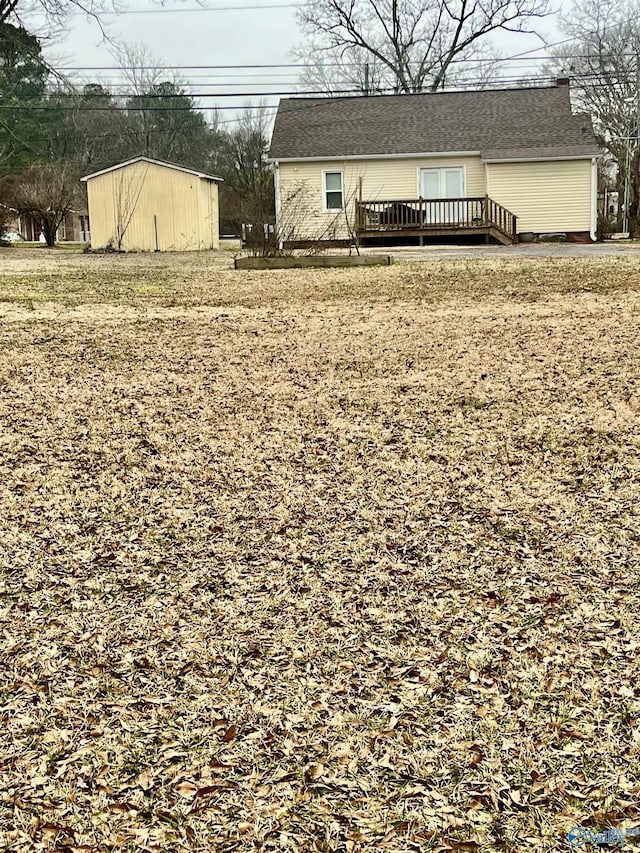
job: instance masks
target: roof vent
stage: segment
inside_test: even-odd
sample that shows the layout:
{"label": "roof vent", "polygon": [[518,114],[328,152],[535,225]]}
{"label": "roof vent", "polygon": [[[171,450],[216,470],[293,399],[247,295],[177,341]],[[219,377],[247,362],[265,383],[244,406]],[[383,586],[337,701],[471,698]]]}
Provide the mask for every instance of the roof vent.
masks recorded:
{"label": "roof vent", "polygon": [[556,80],[556,85],[559,86],[569,86],[570,84],[570,78],[568,77],[558,77]]}

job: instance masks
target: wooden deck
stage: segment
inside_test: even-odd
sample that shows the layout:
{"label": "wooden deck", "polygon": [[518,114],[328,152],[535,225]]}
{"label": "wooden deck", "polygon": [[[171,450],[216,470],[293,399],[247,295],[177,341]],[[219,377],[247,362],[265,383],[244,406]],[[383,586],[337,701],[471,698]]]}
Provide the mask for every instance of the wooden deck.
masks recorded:
{"label": "wooden deck", "polygon": [[515,215],[486,196],[467,198],[356,201],[355,231],[362,238],[388,235],[430,237],[482,235],[493,238],[505,245],[517,242],[517,220]]}

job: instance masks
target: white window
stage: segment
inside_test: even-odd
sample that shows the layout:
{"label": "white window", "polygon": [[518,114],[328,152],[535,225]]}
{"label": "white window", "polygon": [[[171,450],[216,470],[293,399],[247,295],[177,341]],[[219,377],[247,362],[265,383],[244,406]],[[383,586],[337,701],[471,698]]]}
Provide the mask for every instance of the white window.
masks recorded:
{"label": "white window", "polygon": [[340,210],[343,206],[343,175],[342,171],[323,172],[323,193],[324,209],[328,211],[335,210]]}

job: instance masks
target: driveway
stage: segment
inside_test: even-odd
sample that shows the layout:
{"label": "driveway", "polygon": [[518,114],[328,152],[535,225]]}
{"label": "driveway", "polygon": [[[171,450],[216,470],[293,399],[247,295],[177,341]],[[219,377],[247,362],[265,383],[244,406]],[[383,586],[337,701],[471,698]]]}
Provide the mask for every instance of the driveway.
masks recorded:
{"label": "driveway", "polygon": [[538,258],[574,258],[631,256],[640,258],[640,242],[631,243],[614,241],[591,244],[565,243],[524,243],[511,246],[485,245],[463,246],[448,245],[440,246],[434,245],[421,247],[413,246],[407,247],[369,248],[364,251],[368,253],[381,253],[393,255],[397,260],[416,261],[450,257],[459,258],[502,258],[515,257]]}

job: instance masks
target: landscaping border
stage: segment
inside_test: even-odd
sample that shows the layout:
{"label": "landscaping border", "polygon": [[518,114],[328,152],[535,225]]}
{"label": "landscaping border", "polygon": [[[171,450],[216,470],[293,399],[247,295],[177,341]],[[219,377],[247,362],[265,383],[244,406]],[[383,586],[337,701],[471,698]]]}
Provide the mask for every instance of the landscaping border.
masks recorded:
{"label": "landscaping border", "polygon": [[320,255],[316,256],[286,256],[274,258],[250,257],[239,257],[235,259],[235,270],[263,270],[300,268],[323,268],[365,266],[390,266],[393,262],[393,258],[388,255]]}

